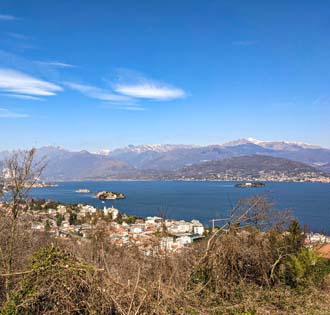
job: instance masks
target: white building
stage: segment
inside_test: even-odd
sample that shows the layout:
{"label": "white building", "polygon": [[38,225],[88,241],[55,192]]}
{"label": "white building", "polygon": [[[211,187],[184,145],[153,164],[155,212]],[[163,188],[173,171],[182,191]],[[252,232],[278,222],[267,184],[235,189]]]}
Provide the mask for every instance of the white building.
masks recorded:
{"label": "white building", "polygon": [[57,212],[63,215],[67,212],[65,211],[67,211],[65,206],[63,205],[58,205],[57,208]]}
{"label": "white building", "polygon": [[166,222],[166,226],[169,233],[174,234],[187,233],[191,233],[192,231],[192,225],[190,222],[182,221],[184,220],[177,221],[169,220],[167,221]]}
{"label": "white building", "polygon": [[203,235],[204,233],[204,227],[202,226],[193,226],[193,232],[194,234]]}
{"label": "white building", "polygon": [[80,215],[83,216],[84,216],[89,213],[90,214],[98,212],[96,211],[98,210],[94,207],[90,205],[84,205],[80,204],[79,206],[80,210]]}
{"label": "white building", "polygon": [[193,230],[191,231],[195,234],[202,235],[204,234],[204,227],[200,221],[196,220],[192,220],[191,222],[193,226]]}
{"label": "white building", "polygon": [[55,210],[57,209],[49,208],[48,211],[49,214],[56,214],[57,211]]}
{"label": "white building", "polygon": [[113,220],[116,220],[117,219],[119,214],[119,210],[113,207],[113,206],[110,208],[106,208],[105,205],[103,211],[106,216],[111,215]]}
{"label": "white building", "polygon": [[151,217],[150,216],[145,218],[145,223],[150,226],[159,226],[157,227],[161,226],[162,222],[163,222],[163,218],[155,216]]}
{"label": "white building", "polygon": [[145,225],[143,224],[135,224],[130,226],[130,231],[135,234],[139,234],[143,232],[145,229]]}
{"label": "white building", "polygon": [[172,237],[162,237],[160,241],[160,248],[163,250],[171,251],[174,244],[174,238]]}
{"label": "white building", "polygon": [[189,244],[191,244],[193,242],[191,237],[187,235],[183,235],[183,236],[178,237],[176,241],[178,243],[182,246]]}

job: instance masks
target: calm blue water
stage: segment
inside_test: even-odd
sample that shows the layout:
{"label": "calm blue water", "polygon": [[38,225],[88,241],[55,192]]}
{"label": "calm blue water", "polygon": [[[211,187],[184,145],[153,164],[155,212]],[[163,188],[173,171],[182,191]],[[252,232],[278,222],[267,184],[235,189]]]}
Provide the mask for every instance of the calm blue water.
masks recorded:
{"label": "calm blue water", "polygon": [[77,188],[87,188],[94,192],[105,190],[115,191],[124,193],[127,198],[123,200],[114,200],[104,201],[107,206],[112,205],[127,214],[140,216],[159,215],[164,212],[166,217],[186,220],[197,219],[208,225],[210,219],[226,215],[228,211],[239,199],[268,191],[268,198],[275,203],[275,208],[279,210],[290,208],[301,224],[308,224],[312,231],[330,232],[330,184],[306,183],[278,183],[270,182],[263,188],[254,188],[242,189],[234,188],[235,182],[159,182],[155,181],[103,182],[88,181],[84,182],[60,182],[58,187],[37,188],[31,193],[35,197],[70,203],[83,203],[90,204],[103,209],[103,205],[100,200],[93,198],[93,194],[84,194],[74,193]]}

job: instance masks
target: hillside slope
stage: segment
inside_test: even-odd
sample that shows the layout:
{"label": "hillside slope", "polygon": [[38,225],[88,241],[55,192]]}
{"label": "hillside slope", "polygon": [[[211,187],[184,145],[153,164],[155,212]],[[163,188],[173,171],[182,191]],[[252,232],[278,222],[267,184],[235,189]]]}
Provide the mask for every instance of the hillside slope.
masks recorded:
{"label": "hillside slope", "polygon": [[250,155],[248,156],[236,157],[215,161],[210,161],[185,167],[175,172],[175,179],[182,179],[205,180],[258,180],[310,180],[317,177],[328,178],[329,175],[313,167],[300,162],[298,162],[282,158],[278,158],[262,155]]}

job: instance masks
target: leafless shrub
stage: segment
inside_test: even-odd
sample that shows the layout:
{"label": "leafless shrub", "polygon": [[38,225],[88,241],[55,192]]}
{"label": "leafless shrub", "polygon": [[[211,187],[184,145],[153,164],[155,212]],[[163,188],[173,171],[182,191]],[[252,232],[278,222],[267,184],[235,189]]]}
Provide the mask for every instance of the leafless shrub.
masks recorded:
{"label": "leafless shrub", "polygon": [[[24,151],[15,151],[4,163],[4,172],[6,175],[3,180],[4,185],[6,188],[9,199],[3,206],[2,212],[3,216],[0,233],[1,234],[0,247],[0,268],[7,273],[11,273],[16,265],[17,258],[20,254],[20,249],[25,245],[20,242],[24,239],[23,236],[28,229],[23,225],[27,224],[28,220],[19,222],[19,216],[28,209],[28,194],[33,186],[39,178],[45,166],[42,161],[36,162],[34,159],[36,150],[34,149]],[[10,287],[11,279],[7,278],[5,281],[5,287],[8,300],[9,296],[8,294]]]}

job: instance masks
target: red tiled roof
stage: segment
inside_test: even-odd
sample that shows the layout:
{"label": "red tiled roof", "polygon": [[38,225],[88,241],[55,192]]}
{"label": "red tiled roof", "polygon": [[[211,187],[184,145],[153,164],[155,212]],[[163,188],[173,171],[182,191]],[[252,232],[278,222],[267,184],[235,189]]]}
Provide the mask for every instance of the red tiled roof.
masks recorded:
{"label": "red tiled roof", "polygon": [[330,258],[330,244],[318,244],[314,246],[315,251],[321,256],[325,258]]}

